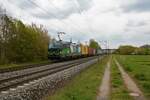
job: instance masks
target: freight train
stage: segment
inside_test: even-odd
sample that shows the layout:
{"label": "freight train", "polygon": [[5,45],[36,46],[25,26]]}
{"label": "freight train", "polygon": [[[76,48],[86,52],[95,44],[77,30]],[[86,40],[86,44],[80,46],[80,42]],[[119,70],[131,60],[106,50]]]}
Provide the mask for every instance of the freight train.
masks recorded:
{"label": "freight train", "polygon": [[102,50],[101,49],[97,49],[91,48],[87,45],[84,45],[80,43],[75,43],[63,41],[58,41],[54,40],[49,44],[48,53],[48,58],[51,59],[66,59],[79,58],[83,57],[92,56],[103,54]]}

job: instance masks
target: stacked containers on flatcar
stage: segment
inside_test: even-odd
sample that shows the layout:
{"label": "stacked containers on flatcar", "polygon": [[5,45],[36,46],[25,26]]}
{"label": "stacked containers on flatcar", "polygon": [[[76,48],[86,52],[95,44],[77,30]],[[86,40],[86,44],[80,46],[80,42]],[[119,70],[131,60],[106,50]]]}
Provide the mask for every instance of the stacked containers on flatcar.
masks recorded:
{"label": "stacked containers on flatcar", "polygon": [[81,54],[82,56],[86,57],[88,54],[88,46],[86,45],[80,44]]}
{"label": "stacked containers on flatcar", "polygon": [[81,50],[80,45],[75,43],[71,43],[70,47],[71,51],[72,58],[73,57],[75,58],[81,56]]}
{"label": "stacked containers on flatcar", "polygon": [[85,45],[85,56],[88,56],[89,52],[89,48],[88,45]]}
{"label": "stacked containers on flatcar", "polygon": [[81,55],[82,57],[84,53],[83,50],[83,46],[84,45],[80,44]]}
{"label": "stacked containers on flatcar", "polygon": [[89,47],[89,54],[87,55],[91,56],[92,54],[92,48]]}
{"label": "stacked containers on flatcar", "polygon": [[93,48],[91,48],[89,47],[88,53],[89,51],[88,55],[91,56],[95,55],[96,54],[96,50]]}
{"label": "stacked containers on flatcar", "polygon": [[86,52],[85,51],[85,46],[82,44],[80,44],[81,54],[81,56],[85,56]]}
{"label": "stacked containers on flatcar", "polygon": [[77,57],[80,57],[81,55],[81,48],[79,43],[78,45],[77,43],[76,48]]}

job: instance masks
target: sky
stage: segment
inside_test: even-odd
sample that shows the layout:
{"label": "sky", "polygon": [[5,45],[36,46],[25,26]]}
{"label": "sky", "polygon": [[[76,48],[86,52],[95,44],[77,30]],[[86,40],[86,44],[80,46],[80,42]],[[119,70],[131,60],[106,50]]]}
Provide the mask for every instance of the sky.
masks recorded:
{"label": "sky", "polygon": [[29,24],[34,23],[38,25],[42,24],[49,32],[49,35],[52,37],[57,38],[57,32],[65,32],[66,34],[62,36],[63,40],[68,40],[68,42],[71,38],[75,42],[79,41],[83,43],[87,43],[89,39],[94,39],[101,43],[101,46],[104,47],[104,42],[102,41],[108,41],[109,47],[112,48],[116,48],[121,45],[129,45],[140,46],[144,44],[150,44],[150,0],[0,0],[0,6],[1,6],[6,9],[8,15],[21,20],[26,24]]}

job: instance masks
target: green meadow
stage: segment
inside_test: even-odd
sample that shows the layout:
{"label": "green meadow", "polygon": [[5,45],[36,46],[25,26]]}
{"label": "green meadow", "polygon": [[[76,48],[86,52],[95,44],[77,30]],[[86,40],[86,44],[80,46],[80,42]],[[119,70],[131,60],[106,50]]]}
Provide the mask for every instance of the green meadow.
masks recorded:
{"label": "green meadow", "polygon": [[141,89],[144,93],[144,95],[148,98],[150,98],[150,55],[117,55],[115,56],[124,68],[129,74],[136,82]]}

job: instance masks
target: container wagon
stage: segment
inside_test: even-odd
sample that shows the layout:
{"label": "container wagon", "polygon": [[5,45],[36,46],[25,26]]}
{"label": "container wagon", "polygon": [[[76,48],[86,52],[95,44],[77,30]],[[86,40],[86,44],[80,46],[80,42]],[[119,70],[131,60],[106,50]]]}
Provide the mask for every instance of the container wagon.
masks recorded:
{"label": "container wagon", "polygon": [[94,56],[96,54],[95,49],[89,47],[88,50],[88,56]]}

